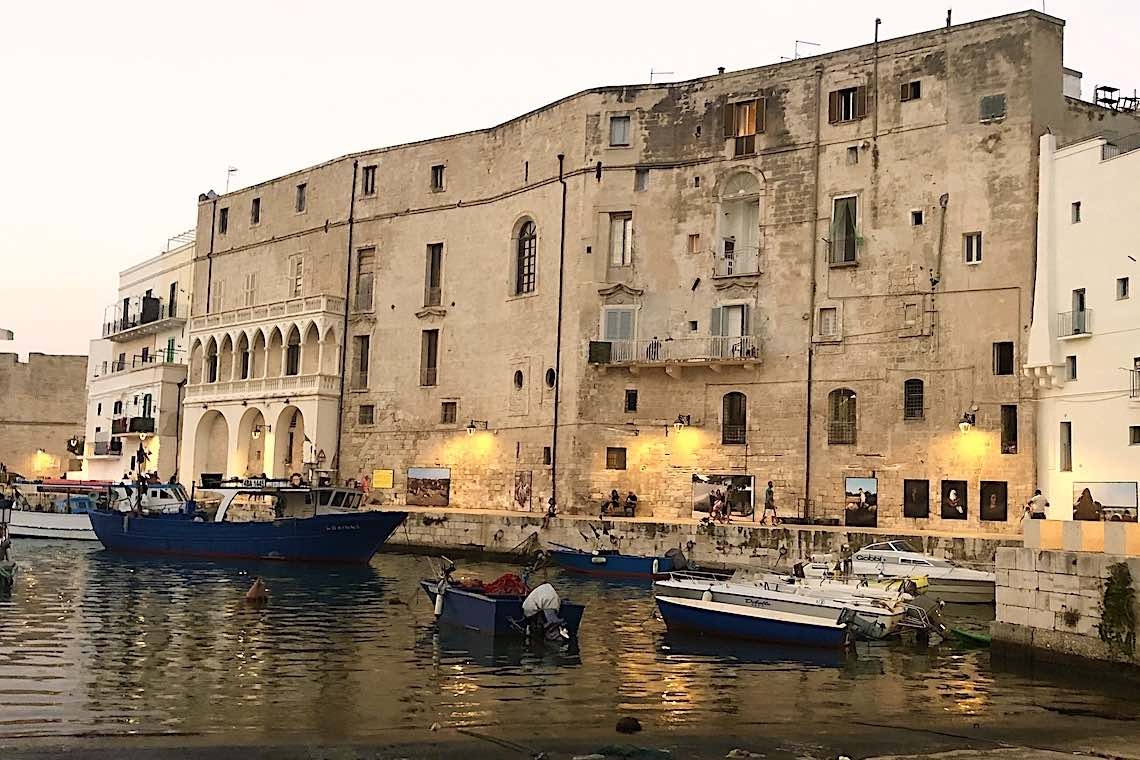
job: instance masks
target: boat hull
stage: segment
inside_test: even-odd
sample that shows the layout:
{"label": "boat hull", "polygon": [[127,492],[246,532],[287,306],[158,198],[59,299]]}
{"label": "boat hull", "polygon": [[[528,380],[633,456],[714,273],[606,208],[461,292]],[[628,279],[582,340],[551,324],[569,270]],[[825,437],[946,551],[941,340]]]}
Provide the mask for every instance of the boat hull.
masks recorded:
{"label": "boat hull", "polygon": [[[437,620],[440,624],[462,628],[490,636],[505,636],[524,637],[525,631],[522,604],[524,597],[515,595],[492,596],[447,585],[444,590],[443,605]],[[584,605],[562,600],[559,612],[571,636],[576,638],[584,612]],[[439,582],[434,580],[420,580],[421,587],[434,606],[439,592]]]}
{"label": "boat hull", "polygon": [[113,551],[212,558],[365,564],[407,516],[404,512],[369,511],[351,515],[319,515],[310,518],[277,520],[270,522],[198,522],[182,516],[143,517],[122,513],[100,511],[91,513],[91,523],[95,533],[106,548]]}
{"label": "boat hull", "polygon": [[97,541],[98,539],[92,527],[88,514],[75,514],[13,510],[10,514],[9,533],[12,537]]}
{"label": "boat hull", "polygon": [[820,618],[691,599],[658,596],[656,602],[666,625],[671,632],[690,632],[735,639],[742,639],[772,643],[838,649],[849,644],[848,628],[834,620],[830,621]]}
{"label": "boat hull", "polygon": [[994,604],[996,588],[995,581],[946,579],[930,578],[926,593],[940,599],[948,604]]}
{"label": "boat hull", "polygon": [[559,567],[571,573],[601,577],[636,579],[648,579],[668,573],[673,567],[672,559],[668,557],[651,557],[616,554],[597,554],[567,549],[552,549],[547,550],[552,561]]}

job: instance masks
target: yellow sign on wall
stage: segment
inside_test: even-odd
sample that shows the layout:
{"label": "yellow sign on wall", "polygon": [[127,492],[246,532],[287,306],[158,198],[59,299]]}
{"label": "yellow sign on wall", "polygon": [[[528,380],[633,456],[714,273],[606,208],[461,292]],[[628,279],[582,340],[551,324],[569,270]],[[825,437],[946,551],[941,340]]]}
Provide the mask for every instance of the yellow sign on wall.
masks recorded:
{"label": "yellow sign on wall", "polygon": [[389,489],[393,488],[394,478],[394,471],[391,469],[374,469],[372,475],[371,484],[371,488],[376,489]]}

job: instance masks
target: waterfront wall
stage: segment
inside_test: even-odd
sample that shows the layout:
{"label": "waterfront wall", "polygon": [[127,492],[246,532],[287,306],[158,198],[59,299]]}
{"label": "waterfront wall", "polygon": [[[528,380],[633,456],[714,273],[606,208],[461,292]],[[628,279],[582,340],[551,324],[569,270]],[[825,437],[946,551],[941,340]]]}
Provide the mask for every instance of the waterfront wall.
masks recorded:
{"label": "waterfront wall", "polygon": [[[1106,598],[1106,581],[1115,566],[1125,565],[1132,579],[1140,579],[1140,557],[1098,552],[1003,547],[996,550],[996,615],[992,630],[995,643],[1029,650],[1042,656],[1071,655],[1097,660],[1140,664],[1140,656],[1135,645],[1135,630],[1122,630],[1118,627],[1120,598]],[[1131,603],[1133,620],[1140,619],[1140,604],[1133,593]],[[1114,636],[1123,637],[1124,641],[1110,642]]]}
{"label": "waterfront wall", "polygon": [[405,523],[388,542],[391,547],[438,553],[449,551],[508,554],[525,545],[533,535],[542,547],[554,543],[580,548],[615,547],[628,554],[655,555],[679,547],[692,560],[707,566],[746,567],[788,567],[815,554],[837,554],[845,542],[856,548],[879,541],[902,537],[929,554],[981,567],[992,566],[997,547],[1021,544],[1008,536],[990,535],[855,530],[829,526],[782,526],[771,528],[750,523],[704,526],[696,521],[651,521],[627,519],[603,520],[576,515],[547,517],[499,511],[426,509],[412,512]]}
{"label": "waterfront wall", "polygon": [[76,355],[49,355],[32,352],[26,362],[20,362],[15,353],[0,354],[0,460],[9,470],[30,478],[55,477],[70,469],[73,456],[67,449],[68,438],[83,434],[87,357]]}

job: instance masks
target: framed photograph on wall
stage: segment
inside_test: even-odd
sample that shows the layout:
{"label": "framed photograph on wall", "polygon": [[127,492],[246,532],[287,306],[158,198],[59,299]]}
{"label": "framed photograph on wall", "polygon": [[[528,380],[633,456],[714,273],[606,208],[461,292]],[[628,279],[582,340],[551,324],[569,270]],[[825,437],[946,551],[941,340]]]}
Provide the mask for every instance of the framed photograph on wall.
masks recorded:
{"label": "framed photograph on wall", "polygon": [[903,483],[903,516],[910,518],[930,518],[930,485],[929,480],[921,479],[905,479]]}
{"label": "framed photograph on wall", "polygon": [[1113,522],[1137,522],[1137,482],[1075,482],[1073,486],[1073,518],[1079,520],[1103,520]]}
{"label": "framed photograph on wall", "polygon": [[419,468],[413,467],[408,469],[406,503],[412,506],[448,506],[450,489],[450,468]]}
{"label": "framed photograph on wall", "polygon": [[[716,511],[736,517],[755,519],[754,477],[750,475],[708,475],[699,473],[692,476],[692,489],[693,517],[699,519],[709,516]],[[731,512],[724,512],[726,506]]]}
{"label": "framed photograph on wall", "polygon": [[877,515],[878,499],[877,478],[869,477],[848,477],[844,479],[845,503],[845,525],[851,527],[877,527]]}
{"label": "framed photograph on wall", "polygon": [[1008,517],[1007,492],[1007,481],[980,481],[980,517],[982,521],[1007,521]]}
{"label": "framed photograph on wall", "polygon": [[513,498],[514,502],[514,508],[525,511],[532,511],[533,471],[515,471]]}
{"label": "framed photograph on wall", "polygon": [[962,480],[941,480],[941,518],[947,520],[966,520],[968,515],[967,482]]}

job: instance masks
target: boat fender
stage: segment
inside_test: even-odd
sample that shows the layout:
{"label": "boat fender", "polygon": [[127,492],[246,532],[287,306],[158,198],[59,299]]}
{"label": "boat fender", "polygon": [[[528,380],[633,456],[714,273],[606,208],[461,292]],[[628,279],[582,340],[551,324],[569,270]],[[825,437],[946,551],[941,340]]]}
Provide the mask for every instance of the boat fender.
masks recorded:
{"label": "boat fender", "polygon": [[702,593],[701,600],[704,602],[713,602],[713,594],[711,589],[707,589]]}
{"label": "boat fender", "polygon": [[652,562],[652,573],[655,575],[659,573],[659,560],[655,557]]}
{"label": "boat fender", "polygon": [[605,556],[597,555],[593,555],[591,559],[592,564],[601,565],[606,564],[607,560]]}
{"label": "boat fender", "polygon": [[444,598],[444,593],[440,592],[441,593],[437,593],[434,605],[434,614],[437,618],[442,614],[443,610]]}

